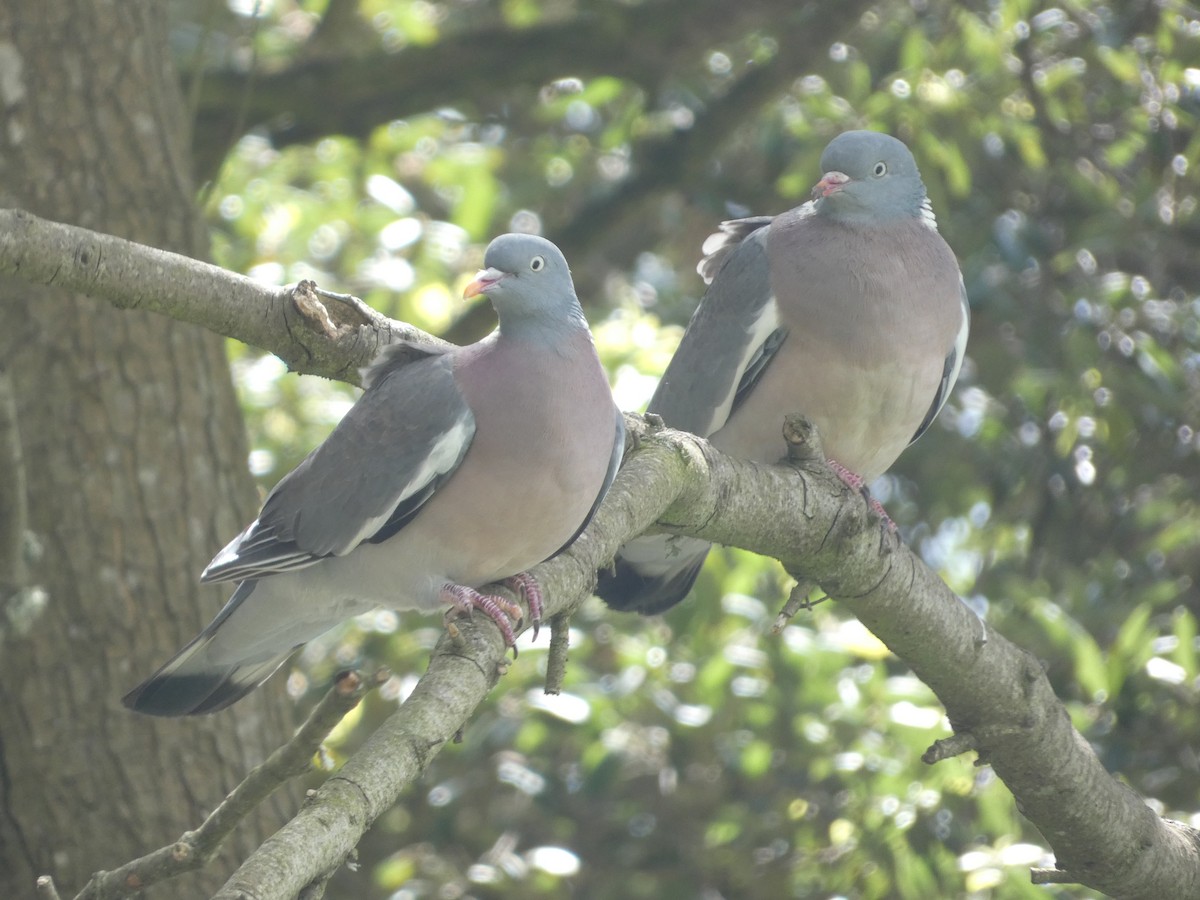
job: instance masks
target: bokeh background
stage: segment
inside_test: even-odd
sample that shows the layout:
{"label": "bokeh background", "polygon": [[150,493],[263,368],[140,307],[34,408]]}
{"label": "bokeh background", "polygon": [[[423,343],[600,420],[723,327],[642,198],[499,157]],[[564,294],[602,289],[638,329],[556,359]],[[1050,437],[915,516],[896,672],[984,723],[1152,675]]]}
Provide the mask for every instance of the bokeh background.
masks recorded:
{"label": "bokeh background", "polygon": [[[230,0],[227,7],[177,4],[172,39],[194,114],[202,208],[219,264],[280,285],[304,278],[359,295],[383,312],[463,343],[489,331],[492,315],[459,299],[491,236],[511,230],[540,232],[564,247],[622,408],[642,408],[704,288],[694,269],[702,240],[723,218],[782,211],[807,199],[825,142],[850,127],[885,130],[908,142],[919,163],[944,235],[959,256],[972,303],[972,337],[959,385],[933,429],[875,487],[906,539],[989,624],[1040,657],[1075,724],[1109,767],[1163,813],[1200,826],[1200,589],[1200,213],[1200,10],[1186,3],[995,0],[810,3],[700,0]],[[714,552],[691,599],[661,618],[614,614],[594,600],[574,619],[564,694],[542,694],[546,641],[522,643],[520,657],[463,737],[362,841],[357,863],[329,884],[330,898],[422,898],[1070,898],[1094,896],[1082,889],[1031,887],[1028,867],[1052,863],[1046,846],[990,771],[962,757],[927,768],[918,756],[948,728],[936,698],[834,601],[798,615],[780,637],[768,630],[791,585],[776,563],[741,552]],[[335,767],[410,690],[439,631],[437,620],[386,613],[364,618],[308,647],[290,674],[289,690],[302,710],[340,667],[387,665],[394,676],[334,733],[327,765]],[[251,435],[250,466],[265,490],[322,438],[353,400],[353,388],[286,373],[279,360],[231,342],[229,347]]]}

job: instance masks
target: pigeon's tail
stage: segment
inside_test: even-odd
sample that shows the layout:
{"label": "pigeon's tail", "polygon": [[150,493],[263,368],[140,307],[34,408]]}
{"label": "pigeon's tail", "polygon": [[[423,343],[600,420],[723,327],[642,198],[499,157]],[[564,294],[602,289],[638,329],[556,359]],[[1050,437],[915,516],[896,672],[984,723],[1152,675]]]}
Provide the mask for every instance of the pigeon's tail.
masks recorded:
{"label": "pigeon's tail", "polygon": [[122,698],[126,707],[139,713],[157,716],[174,716],[197,715],[218,711],[236,702],[268,679],[287,658],[289,654],[260,663],[216,669],[203,662],[201,647],[193,643],[176,655],[156,673]]}
{"label": "pigeon's tail", "polygon": [[218,631],[256,587],[255,580],[241,583],[217,618],[154,674],[123,697],[122,703],[130,709],[143,714],[158,716],[179,716],[211,713],[233,704],[267,680],[289,656],[294,647],[281,654],[257,655],[252,659],[230,662],[222,653],[215,653],[213,645]]}
{"label": "pigeon's tail", "polygon": [[691,538],[681,539],[661,535],[636,539],[623,547],[615,560],[612,568],[599,572],[596,592],[610,608],[620,611],[632,611],[647,615],[661,613],[683,600],[694,585],[711,545]]}

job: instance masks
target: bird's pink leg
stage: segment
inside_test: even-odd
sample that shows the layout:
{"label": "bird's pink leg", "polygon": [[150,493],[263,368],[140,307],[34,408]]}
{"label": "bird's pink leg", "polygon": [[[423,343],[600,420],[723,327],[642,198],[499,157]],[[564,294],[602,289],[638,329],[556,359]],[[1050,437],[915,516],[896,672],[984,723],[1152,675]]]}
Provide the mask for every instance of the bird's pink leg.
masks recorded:
{"label": "bird's pink leg", "polygon": [[889,531],[896,532],[897,527],[879,501],[871,495],[863,478],[831,458],[826,460],[829,467],[847,487],[862,494],[872,508],[879,516]]}
{"label": "bird's pink leg", "polygon": [[529,607],[531,623],[533,630],[532,640],[536,640],[540,629],[543,607],[543,598],[541,590],[536,578],[527,572],[521,572],[504,580],[503,584],[523,598]]}
{"label": "bird's pink leg", "polygon": [[522,615],[521,609],[515,604],[500,596],[483,594],[472,588],[460,584],[446,583],[441,590],[441,598],[462,615],[468,615],[475,609],[479,609],[495,622],[502,634],[508,647],[512,647],[516,653],[513,623],[519,621]]}

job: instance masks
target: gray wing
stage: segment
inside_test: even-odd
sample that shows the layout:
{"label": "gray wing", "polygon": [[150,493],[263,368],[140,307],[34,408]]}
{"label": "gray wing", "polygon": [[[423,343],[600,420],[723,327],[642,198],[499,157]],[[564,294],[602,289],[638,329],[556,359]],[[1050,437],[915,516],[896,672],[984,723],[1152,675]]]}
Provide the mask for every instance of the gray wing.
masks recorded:
{"label": "gray wing", "polygon": [[739,401],[746,396],[786,338],[786,330],[780,327],[777,305],[771,289],[767,247],[769,216],[723,223],[719,232],[704,243],[706,255],[697,270],[712,280],[650,402],[648,410],[661,416],[669,426],[706,437],[722,427]]}
{"label": "gray wing", "polygon": [[378,542],[392,536],[408,522],[460,464],[475,434],[475,418],[459,391],[452,374],[453,355],[401,344],[389,346],[364,374],[365,392],[324,442],[271,490],[257,519],[217,555],[201,575],[202,582],[237,581],[305,567],[331,555],[345,555],[364,541]]}
{"label": "gray wing", "polygon": [[769,225],[774,217],[769,215],[722,221],[718,227],[718,231],[707,237],[702,246],[702,257],[696,268],[697,273],[702,277],[706,284],[711,284],[714,279],[734,250],[753,232]]}
{"label": "gray wing", "polygon": [[953,388],[961,369],[969,334],[970,308],[965,286],[960,275],[960,294],[962,321],[953,346],[945,359],[942,378],[932,403],[926,415],[910,440],[910,444],[922,436],[930,426],[940,412]]}
{"label": "gray wing", "polygon": [[[766,241],[772,217],[757,217],[722,223],[720,231],[704,241],[704,257],[696,270],[710,283],[649,405],[649,411],[659,414],[668,425],[706,437],[722,427],[740,401],[746,397],[786,339],[787,331],[779,326],[778,307],[771,291]],[[598,572],[597,592],[613,609],[637,611],[647,615],[662,612],[679,602],[691,590],[709,549],[707,542],[667,535],[635,538],[619,551],[611,569]]]}
{"label": "gray wing", "polygon": [[552,559],[562,553],[571,546],[591,521],[608,491],[623,460],[626,433],[623,413],[614,405],[613,409],[615,417],[614,432],[614,440],[608,469],[601,487],[592,505],[584,519],[570,539],[547,559]]}

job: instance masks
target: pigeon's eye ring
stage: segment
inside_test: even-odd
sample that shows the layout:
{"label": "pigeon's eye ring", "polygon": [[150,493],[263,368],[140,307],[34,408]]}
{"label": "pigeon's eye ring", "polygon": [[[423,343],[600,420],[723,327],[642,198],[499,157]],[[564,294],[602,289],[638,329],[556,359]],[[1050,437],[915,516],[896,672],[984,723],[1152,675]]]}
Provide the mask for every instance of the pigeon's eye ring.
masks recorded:
{"label": "pigeon's eye ring", "polygon": [[530,262],[529,266],[532,272],[538,272],[544,269],[546,264],[544,257],[540,256],[535,256]]}
{"label": "pigeon's eye ring", "polygon": [[876,177],[883,177],[887,172],[887,166],[885,162],[880,161],[875,164],[873,171],[873,175]]}

